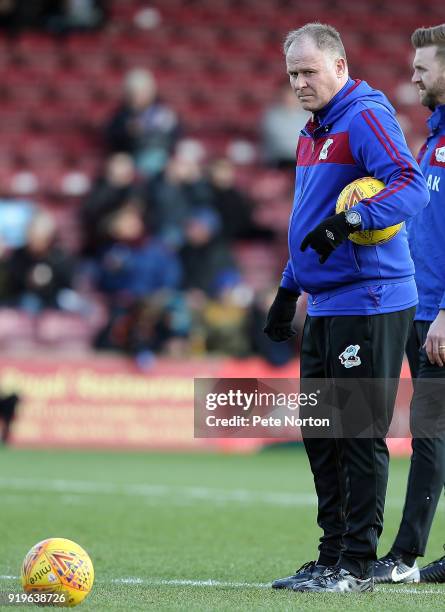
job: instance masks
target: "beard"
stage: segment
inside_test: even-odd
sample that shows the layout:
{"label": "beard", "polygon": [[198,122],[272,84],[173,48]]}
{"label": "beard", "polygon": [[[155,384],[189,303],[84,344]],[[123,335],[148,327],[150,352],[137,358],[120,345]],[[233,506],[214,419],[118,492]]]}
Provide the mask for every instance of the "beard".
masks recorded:
{"label": "beard", "polygon": [[445,77],[441,76],[435,82],[430,88],[424,90],[424,94],[421,101],[422,105],[426,106],[432,111],[438,106],[442,103],[443,105],[443,99],[445,95]]}

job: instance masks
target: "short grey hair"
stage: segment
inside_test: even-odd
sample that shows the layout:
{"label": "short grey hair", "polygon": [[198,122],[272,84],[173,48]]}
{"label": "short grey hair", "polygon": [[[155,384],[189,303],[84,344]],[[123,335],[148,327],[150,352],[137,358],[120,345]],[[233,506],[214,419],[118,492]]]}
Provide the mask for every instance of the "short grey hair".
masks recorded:
{"label": "short grey hair", "polygon": [[335,55],[342,57],[346,60],[346,54],[339,32],[333,27],[327,24],[323,24],[316,22],[306,24],[296,30],[290,31],[285,38],[283,45],[283,49],[285,56],[295,41],[305,38],[310,38],[320,50],[328,51]]}

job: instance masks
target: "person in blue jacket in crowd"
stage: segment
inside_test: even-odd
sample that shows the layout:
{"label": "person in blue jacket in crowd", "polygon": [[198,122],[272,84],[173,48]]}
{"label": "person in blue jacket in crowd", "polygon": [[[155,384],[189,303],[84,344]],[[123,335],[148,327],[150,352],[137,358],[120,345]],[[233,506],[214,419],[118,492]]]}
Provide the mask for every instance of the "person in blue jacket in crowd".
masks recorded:
{"label": "person in blue jacket in crowd", "polygon": [[[365,82],[349,78],[345,51],[339,33],[330,26],[316,23],[306,25],[288,34],[283,47],[290,84],[303,108],[312,112],[312,118],[301,132],[297,149],[295,196],[289,226],[289,258],[275,299],[269,311],[264,332],[274,341],[284,341],[294,334],[292,323],[298,298],[302,291],[308,292],[308,313],[304,327],[301,352],[301,378],[399,378],[405,345],[418,300],[412,264],[405,227],[390,241],[377,246],[358,246],[347,238],[353,231],[379,229],[400,223],[417,214],[428,203],[429,195],[425,179],[410,152],[388,99]],[[274,582],[272,587],[313,592],[367,592],[373,589],[373,567],[382,526],[389,460],[384,434],[371,438],[322,438],[302,432],[318,498],[318,524],[322,530],[318,559],[304,564],[294,575]],[[365,176],[375,177],[385,183],[385,188],[375,196],[363,200],[347,212],[335,213],[336,201],[343,188],[352,181]],[[395,397],[386,398],[376,395],[374,404],[383,411],[389,426]]]}
{"label": "person in blue jacket in crowd", "polygon": [[[445,244],[444,236],[445,218],[445,24],[433,27],[416,29],[411,38],[415,51],[412,82],[417,86],[421,104],[433,111],[428,121],[430,133],[418,156],[418,160],[430,192],[430,203],[408,224],[409,243],[416,270],[415,278],[418,290],[419,302],[407,347],[407,353],[412,375],[416,382],[411,408],[411,419],[413,432],[411,463],[403,515],[397,535],[389,553],[376,562],[374,573],[377,582],[445,582],[445,555],[418,571],[416,557],[424,555],[431,526],[445,480],[445,439],[437,421],[445,411],[443,400],[436,403],[428,388],[434,389],[429,378],[439,382],[437,390],[442,399],[445,387],[439,383],[445,380]],[[427,420],[431,421],[437,435],[424,435],[422,425]]]}

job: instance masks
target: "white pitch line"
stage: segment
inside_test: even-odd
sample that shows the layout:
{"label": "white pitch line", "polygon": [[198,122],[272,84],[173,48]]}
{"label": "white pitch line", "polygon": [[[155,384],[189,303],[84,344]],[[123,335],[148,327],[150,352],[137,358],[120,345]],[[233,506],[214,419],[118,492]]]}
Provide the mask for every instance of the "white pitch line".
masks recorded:
{"label": "white pitch line", "polygon": [[443,597],[443,590],[429,590],[425,589],[425,590],[407,587],[406,589],[398,588],[394,589],[389,585],[386,587],[382,587],[380,586],[375,588],[375,591],[385,593],[409,594],[434,594],[439,595]]}
{"label": "white pitch line", "polygon": [[121,578],[117,579],[114,579],[110,582],[121,584],[138,584],[150,586],[188,586],[211,587],[217,586],[221,587],[238,588],[266,588],[271,587],[271,583],[259,583],[239,582],[221,581],[212,579],[204,580],[178,579],[153,579],[131,578]]}
{"label": "white pitch line", "polygon": [[[222,581],[211,579],[203,580],[181,579],[147,579],[135,577],[127,577],[125,578],[117,578],[110,581],[97,581],[98,583],[107,584],[123,584],[134,585],[157,586],[185,586],[208,587],[217,587],[241,589],[248,588],[270,588],[272,583],[259,583]],[[427,594],[443,596],[443,591],[422,589],[409,587],[405,588],[393,588],[389,585],[376,587],[374,591],[383,593],[414,594],[426,595]],[[0,575],[0,580],[18,580],[20,576]]]}
{"label": "white pitch line", "polygon": [[[134,584],[150,586],[187,586],[210,587],[241,588],[271,588],[271,583],[255,583],[243,582],[221,581],[212,579],[204,580],[178,579],[153,579],[133,578],[120,578],[111,580],[112,583],[125,584]],[[384,587],[380,586],[375,587],[375,592],[380,592],[408,594],[435,594],[443,596],[443,592],[438,590],[431,590],[412,588],[411,587],[394,589],[389,585],[385,585]]]}
{"label": "white pitch line", "polygon": [[[220,489],[208,487],[193,486],[179,487],[164,485],[136,484],[122,484],[87,481],[76,481],[55,479],[0,478],[0,489],[18,491],[53,492],[83,495],[114,495],[146,498],[150,500],[157,498],[163,498],[176,499],[180,502],[188,501],[193,502],[205,500],[214,503],[226,503],[235,502],[243,504],[253,504],[261,503],[279,506],[293,507],[298,506],[316,506],[316,496],[311,493],[296,493],[275,491],[258,491],[246,489]],[[386,506],[400,508],[404,500],[400,498],[388,498]]]}
{"label": "white pitch line", "polygon": [[19,579],[19,576],[5,575],[0,575],[0,580],[14,580]]}
{"label": "white pitch line", "polygon": [[56,479],[52,480],[48,479],[42,480],[19,478],[0,478],[0,489],[19,491],[54,492],[75,494],[106,495],[120,495],[151,498],[156,497],[176,497],[182,500],[200,501],[204,500],[218,503],[225,502],[236,502],[245,504],[254,503],[264,503],[281,506],[316,506],[316,498],[314,494],[308,493],[297,494],[284,492],[269,492],[244,489],[220,489],[200,486],[178,487],[163,485],[137,484],[122,484],[86,481],[73,481]]}

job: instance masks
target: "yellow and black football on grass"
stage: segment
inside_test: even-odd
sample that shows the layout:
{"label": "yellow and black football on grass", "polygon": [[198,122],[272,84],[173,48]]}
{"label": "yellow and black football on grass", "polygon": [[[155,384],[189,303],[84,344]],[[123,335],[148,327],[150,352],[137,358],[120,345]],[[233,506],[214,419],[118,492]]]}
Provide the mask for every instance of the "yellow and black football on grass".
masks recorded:
{"label": "yellow and black football on grass", "polygon": [[63,538],[50,538],[38,543],[29,550],[22,564],[21,577],[22,585],[26,593],[32,596],[29,601],[60,607],[73,607],[81,603],[90,592],[94,581],[94,570],[92,562],[86,551],[73,541]]}
{"label": "yellow and black football on grass", "polygon": [[[348,184],[341,192],[338,198],[336,206],[336,214],[348,210],[362,200],[373,196],[380,192],[385,187],[384,183],[372,177],[363,177]],[[357,231],[349,235],[349,239],[356,244],[364,246],[370,246],[379,245],[389,241],[399,232],[403,225],[402,223],[382,229]]]}

